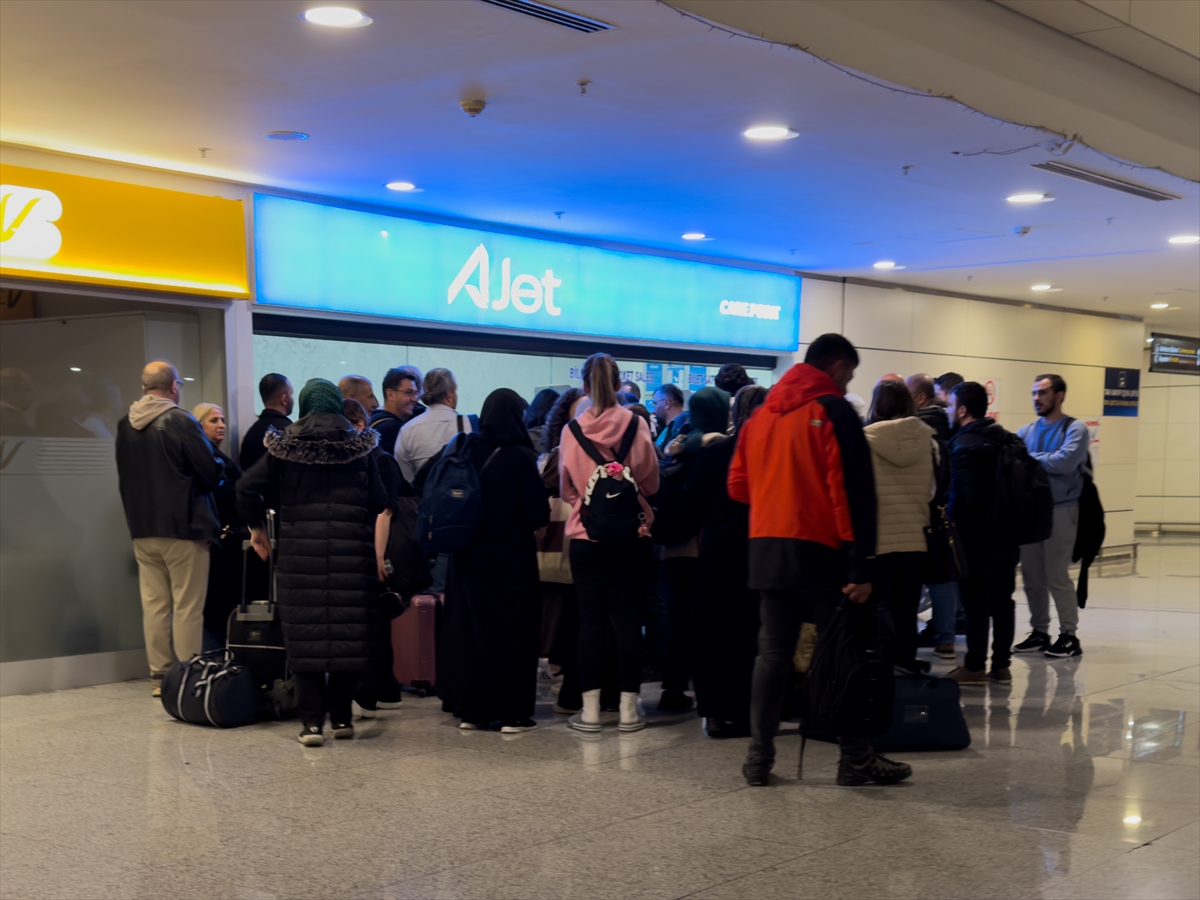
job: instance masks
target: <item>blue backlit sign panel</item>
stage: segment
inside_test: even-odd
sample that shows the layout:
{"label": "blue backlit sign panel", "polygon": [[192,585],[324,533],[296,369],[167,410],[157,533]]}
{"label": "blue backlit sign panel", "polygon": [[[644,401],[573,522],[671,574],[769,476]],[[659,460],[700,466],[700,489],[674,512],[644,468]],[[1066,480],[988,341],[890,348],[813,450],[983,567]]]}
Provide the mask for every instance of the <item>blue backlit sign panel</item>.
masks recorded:
{"label": "blue backlit sign panel", "polygon": [[395,217],[264,195],[255,195],[255,249],[258,303],[386,316],[440,323],[517,329],[528,332],[784,351],[794,350],[798,343],[800,278],[787,275],[577,245]]}

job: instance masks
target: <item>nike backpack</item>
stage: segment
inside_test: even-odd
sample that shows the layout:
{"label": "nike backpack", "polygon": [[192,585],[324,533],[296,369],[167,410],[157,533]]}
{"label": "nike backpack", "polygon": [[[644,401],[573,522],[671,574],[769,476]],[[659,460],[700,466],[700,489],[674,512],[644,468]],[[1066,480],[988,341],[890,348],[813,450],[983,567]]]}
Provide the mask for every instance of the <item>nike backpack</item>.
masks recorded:
{"label": "nike backpack", "polygon": [[636,539],[646,518],[640,500],[640,493],[632,472],[624,463],[638,431],[638,416],[632,416],[613,460],[606,460],[599,450],[584,434],[577,420],[570,421],[569,427],[579,445],[597,465],[584,490],[580,511],[582,523],[590,540],[601,542],[626,542]]}

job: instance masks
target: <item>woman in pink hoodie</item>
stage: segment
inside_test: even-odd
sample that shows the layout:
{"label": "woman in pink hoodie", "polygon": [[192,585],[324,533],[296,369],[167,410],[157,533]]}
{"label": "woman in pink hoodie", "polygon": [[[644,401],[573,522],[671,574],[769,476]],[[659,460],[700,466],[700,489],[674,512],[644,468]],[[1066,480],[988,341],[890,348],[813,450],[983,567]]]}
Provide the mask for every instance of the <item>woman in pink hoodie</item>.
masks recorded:
{"label": "woman in pink hoodie", "polygon": [[[570,559],[580,613],[578,660],[583,709],[568,720],[569,726],[584,732],[600,731],[600,696],[605,657],[609,647],[608,627],[610,622],[617,640],[619,684],[621,693],[619,729],[625,733],[646,727],[637,709],[642,671],[640,599],[646,588],[652,553],[649,531],[654,516],[647,498],[658,491],[659,469],[647,422],[619,405],[616,398],[621,378],[614,358],[602,353],[589,356],[583,368],[584,391],[592,403],[562,434],[559,459],[562,498],[573,506],[564,532],[570,539]],[[627,534],[596,539],[601,533],[595,511],[621,494],[628,496],[632,482],[641,511]],[[592,454],[600,455],[605,463],[602,467]],[[628,445],[628,452],[621,456],[622,444]]]}

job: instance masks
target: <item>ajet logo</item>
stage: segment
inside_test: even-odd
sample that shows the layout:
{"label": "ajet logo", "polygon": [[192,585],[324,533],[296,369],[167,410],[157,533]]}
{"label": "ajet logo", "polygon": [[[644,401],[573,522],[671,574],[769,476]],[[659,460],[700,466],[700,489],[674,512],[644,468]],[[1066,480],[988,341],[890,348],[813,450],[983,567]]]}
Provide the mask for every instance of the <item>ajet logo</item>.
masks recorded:
{"label": "ajet logo", "polygon": [[[563,310],[555,304],[554,290],[562,285],[561,279],[556,279],[549,268],[541,279],[529,274],[520,274],[510,279],[511,260],[506,256],[501,263],[501,287],[499,299],[490,300],[490,287],[491,283],[488,250],[481,243],[472,253],[448,288],[448,303],[452,303],[464,289],[478,308],[485,309],[503,310],[511,304],[517,311],[526,314],[533,314],[542,308],[551,316],[559,316]],[[477,270],[479,274],[477,285],[467,283]]]}
{"label": "ajet logo", "polygon": [[62,216],[63,208],[59,197],[50,191],[12,185],[0,185],[0,251],[3,255],[31,259],[49,259],[58,253],[62,243],[62,233],[54,223]]}

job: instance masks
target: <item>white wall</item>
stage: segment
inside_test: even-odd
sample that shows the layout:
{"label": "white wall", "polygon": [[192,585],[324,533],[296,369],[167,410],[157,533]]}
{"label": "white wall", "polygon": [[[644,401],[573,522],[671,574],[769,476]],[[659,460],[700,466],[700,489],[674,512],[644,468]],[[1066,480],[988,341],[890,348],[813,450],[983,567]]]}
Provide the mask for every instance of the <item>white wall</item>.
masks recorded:
{"label": "white wall", "polygon": [[1200,526],[1200,377],[1151,373],[1147,371],[1149,352],[1141,377],[1139,458],[1136,489],[1135,520],[1138,524]]}
{"label": "white wall", "polygon": [[998,421],[1011,431],[1034,419],[1030,391],[1035,376],[1051,372],[1062,375],[1069,385],[1065,409],[1076,418],[1100,421],[1096,479],[1107,514],[1108,544],[1132,541],[1138,462],[1138,419],[1102,416],[1104,367],[1140,367],[1145,343],[1142,323],[1066,312],[1042,310],[901,290],[805,279],[802,292],[799,360],[813,338],[824,332],[842,332],[859,350],[861,363],[850,390],[868,399],[877,380],[885,374],[943,373],[954,370],[970,381],[999,381]]}

